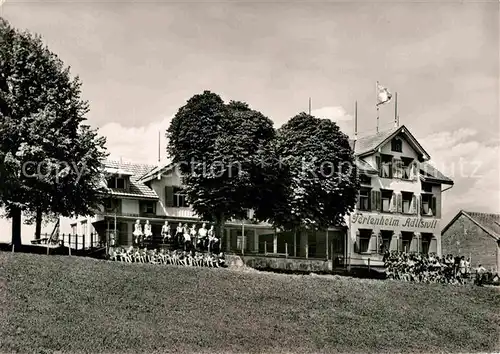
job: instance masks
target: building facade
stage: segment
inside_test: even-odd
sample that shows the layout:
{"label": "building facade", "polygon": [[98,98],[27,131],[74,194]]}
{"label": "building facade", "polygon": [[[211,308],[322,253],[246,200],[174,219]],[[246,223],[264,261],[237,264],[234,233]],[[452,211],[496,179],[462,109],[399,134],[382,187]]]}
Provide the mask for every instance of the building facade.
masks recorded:
{"label": "building facade", "polygon": [[375,266],[382,265],[383,254],[387,251],[396,251],[441,254],[441,224],[442,192],[454,185],[452,181],[428,163],[430,157],[405,126],[402,126],[351,141],[355,155],[361,186],[355,210],[347,219],[349,227],[347,247],[348,262],[354,265],[370,263]]}
{"label": "building facade", "polygon": [[[94,241],[97,237],[104,242],[109,242],[111,234],[117,245],[126,247],[133,244],[133,232],[134,224],[138,219],[142,225],[147,221],[152,225],[152,233],[157,236],[161,234],[161,228],[168,220],[172,234],[179,223],[186,224],[191,227],[194,223],[198,229],[203,223],[187,203],[183,190],[180,175],[173,164],[166,163],[159,166],[155,166],[105,161],[104,166],[105,177],[103,181],[107,188],[110,196],[94,217],[60,218],[60,233],[69,233],[81,238],[85,235],[86,243],[90,242],[92,232]],[[344,258],[346,246],[346,227],[331,228],[325,231],[304,231],[299,233],[279,232],[266,223],[256,223],[251,220],[251,211],[249,211],[249,218],[245,220],[230,220],[226,222],[224,233],[221,238],[221,246],[224,251],[242,254],[260,254],[321,259]]]}
{"label": "building facade", "polygon": [[442,229],[442,244],[443,254],[452,254],[471,258],[471,265],[476,267],[480,264],[487,269],[496,272],[500,272],[500,214],[492,214],[464,211],[462,210]]}
{"label": "building facade", "polygon": [[[383,254],[386,250],[441,254],[441,193],[452,186],[453,182],[427,163],[430,157],[405,126],[396,128],[352,141],[352,145],[361,182],[358,200],[354,212],[345,218],[345,226],[330,228],[324,231],[304,230],[297,233],[275,231],[269,224],[252,222],[250,217],[246,220],[228,220],[222,238],[221,248],[227,252],[262,254],[328,260],[336,260],[339,265],[382,265]],[[173,164],[165,163],[158,166],[153,166],[106,161],[105,166],[106,177],[105,182],[111,196],[93,218],[66,219],[61,221],[61,232],[89,235],[92,231],[105,241],[113,234],[119,245],[128,246],[132,244],[134,223],[139,219],[142,225],[148,220],[152,227],[153,235],[159,235],[163,224],[168,221],[173,233],[178,223],[201,226],[202,222],[188,205],[183,190],[180,175]]]}

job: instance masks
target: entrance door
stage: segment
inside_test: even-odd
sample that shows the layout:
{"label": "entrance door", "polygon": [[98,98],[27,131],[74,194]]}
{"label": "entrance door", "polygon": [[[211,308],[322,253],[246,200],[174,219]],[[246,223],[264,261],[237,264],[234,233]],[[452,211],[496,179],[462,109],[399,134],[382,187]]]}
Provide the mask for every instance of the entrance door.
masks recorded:
{"label": "entrance door", "polygon": [[329,231],[328,236],[330,240],[329,242],[330,246],[329,245],[331,254],[329,258],[333,260],[333,267],[341,267],[345,265],[346,259],[345,261],[346,255],[346,240],[345,233],[341,231]]}

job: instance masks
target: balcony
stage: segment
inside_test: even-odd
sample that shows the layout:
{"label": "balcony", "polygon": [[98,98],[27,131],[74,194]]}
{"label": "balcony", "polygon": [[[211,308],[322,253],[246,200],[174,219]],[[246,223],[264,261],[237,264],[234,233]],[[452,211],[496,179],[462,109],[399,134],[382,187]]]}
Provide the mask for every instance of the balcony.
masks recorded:
{"label": "balcony", "polygon": [[192,218],[197,218],[196,214],[194,212],[191,208],[187,207],[169,207],[165,208],[167,215],[167,216],[171,217]]}

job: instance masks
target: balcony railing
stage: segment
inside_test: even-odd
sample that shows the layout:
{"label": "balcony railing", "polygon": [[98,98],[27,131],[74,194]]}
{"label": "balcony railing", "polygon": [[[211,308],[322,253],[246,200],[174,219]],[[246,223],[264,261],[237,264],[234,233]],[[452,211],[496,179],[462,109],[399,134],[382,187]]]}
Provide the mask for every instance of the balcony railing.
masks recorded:
{"label": "balcony railing", "polygon": [[187,207],[169,207],[165,209],[167,214],[167,216],[177,217],[190,218],[197,218],[197,216],[191,208]]}
{"label": "balcony railing", "polygon": [[[118,212],[114,213],[116,212],[110,210],[106,211],[97,212],[99,216],[114,216],[139,217],[148,217],[152,218],[157,217],[161,218],[166,216],[157,213],[156,214],[146,213],[138,213]],[[165,210],[167,214],[166,217],[172,217],[193,218],[198,218],[194,212],[191,208],[177,208],[173,207],[171,208],[166,208]]]}

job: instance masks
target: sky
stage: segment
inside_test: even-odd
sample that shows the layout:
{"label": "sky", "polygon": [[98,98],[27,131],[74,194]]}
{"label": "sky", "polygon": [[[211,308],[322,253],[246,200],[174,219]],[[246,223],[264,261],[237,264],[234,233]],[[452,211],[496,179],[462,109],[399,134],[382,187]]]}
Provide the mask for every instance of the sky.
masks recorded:
{"label": "sky", "polygon": [[[354,102],[358,101],[358,131],[362,135],[376,132],[375,82],[379,81],[392,92],[398,92],[398,110],[401,124],[405,124],[427,151],[435,165],[454,180],[455,186],[443,194],[443,221],[447,222],[461,209],[500,214],[499,50],[499,1],[454,2],[450,1],[403,2],[393,1],[366,2],[202,1],[173,2],[161,1],[45,1],[23,1],[7,0],[0,11],[13,26],[40,34],[46,43],[83,82],[83,97],[91,103],[87,121],[106,137],[110,157],[127,161],[157,163],[160,130],[161,159],[166,158],[164,133],[172,116],[192,95],[208,90],[218,93],[223,99],[244,101],[273,120],[277,128],[300,111],[308,111],[308,101],[311,96],[313,114],[336,121],[346,134],[353,135]],[[394,117],[394,101],[380,108],[380,129],[391,128]]]}

